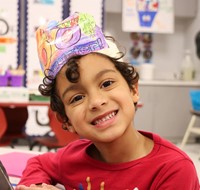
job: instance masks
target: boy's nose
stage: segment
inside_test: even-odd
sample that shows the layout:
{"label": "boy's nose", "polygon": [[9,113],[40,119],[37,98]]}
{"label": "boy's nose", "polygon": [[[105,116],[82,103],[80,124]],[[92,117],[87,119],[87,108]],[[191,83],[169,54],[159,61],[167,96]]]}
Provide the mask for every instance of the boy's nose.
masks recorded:
{"label": "boy's nose", "polygon": [[104,94],[100,92],[95,92],[97,93],[93,93],[92,96],[89,96],[89,109],[91,110],[95,110],[99,109],[104,105],[107,103],[107,99],[105,95]]}

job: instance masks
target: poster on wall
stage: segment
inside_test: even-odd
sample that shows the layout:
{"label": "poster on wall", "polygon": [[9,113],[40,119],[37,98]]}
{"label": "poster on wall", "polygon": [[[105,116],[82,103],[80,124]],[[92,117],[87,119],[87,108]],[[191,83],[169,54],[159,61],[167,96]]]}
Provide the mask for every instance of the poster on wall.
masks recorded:
{"label": "poster on wall", "polygon": [[173,33],[174,31],[174,13],[173,0],[123,0],[122,9],[122,27],[123,31],[128,32],[138,32],[157,33]]}
{"label": "poster on wall", "polygon": [[59,0],[26,0],[27,12],[26,24],[27,30],[27,46],[26,50],[27,54],[26,62],[27,78],[26,84],[29,89],[36,89],[37,91],[38,85],[42,82],[43,76],[43,74],[41,70],[40,63],[38,57],[36,43],[35,32],[38,27],[39,26],[44,24],[50,21],[50,20],[61,21],[63,18],[63,3],[67,1]]}
{"label": "poster on wall", "polygon": [[12,68],[15,69],[18,67],[19,61],[19,57],[18,53],[19,47],[19,21],[19,0],[0,0],[0,5],[1,3],[0,10],[0,75],[4,75],[8,69]]}
{"label": "poster on wall", "polygon": [[96,21],[96,23],[99,27],[103,29],[104,13],[104,0],[85,0],[83,4],[83,0],[71,0],[69,6],[70,4],[69,10],[70,14],[73,14],[75,12],[80,12],[92,14]]}

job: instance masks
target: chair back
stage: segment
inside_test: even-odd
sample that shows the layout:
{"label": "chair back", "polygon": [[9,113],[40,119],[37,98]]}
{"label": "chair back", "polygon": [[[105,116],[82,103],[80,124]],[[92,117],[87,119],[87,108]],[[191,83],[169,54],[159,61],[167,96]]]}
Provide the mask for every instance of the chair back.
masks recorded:
{"label": "chair back", "polygon": [[48,114],[49,118],[49,124],[52,130],[55,134],[56,137],[58,141],[58,145],[62,147],[63,146],[67,145],[67,144],[80,138],[79,135],[75,134],[63,129],[62,127],[62,123],[59,122],[56,117],[54,112],[50,109],[49,110]]}
{"label": "chair back", "polygon": [[1,140],[7,129],[7,122],[6,117],[2,108],[0,108],[0,140]]}
{"label": "chair back", "polygon": [[13,108],[11,107],[5,107],[3,108],[2,108],[5,114],[5,115],[7,122],[7,127],[6,134],[11,135],[23,135],[25,132],[25,127],[28,117],[28,111],[27,107],[17,107]]}

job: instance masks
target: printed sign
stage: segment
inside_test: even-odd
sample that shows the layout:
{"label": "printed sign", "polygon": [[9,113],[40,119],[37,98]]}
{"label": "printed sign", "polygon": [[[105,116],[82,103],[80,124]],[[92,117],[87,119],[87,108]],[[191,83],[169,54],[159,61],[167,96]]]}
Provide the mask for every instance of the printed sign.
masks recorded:
{"label": "printed sign", "polygon": [[156,33],[173,33],[174,29],[174,17],[173,0],[123,0],[122,21],[122,27],[123,31],[128,32],[146,32],[151,33],[149,32]]}
{"label": "printed sign", "polygon": [[39,26],[44,24],[50,21],[51,20],[60,21],[62,20],[63,8],[63,0],[27,0],[27,21],[26,25],[27,29],[27,64],[26,62],[27,68],[27,87],[30,89],[37,89],[39,84],[42,83],[43,75],[40,64],[37,52],[36,41],[36,36],[35,32],[38,27]]}
{"label": "printed sign", "polygon": [[11,0],[3,1],[5,0],[0,0],[1,7],[0,10],[0,60],[1,58],[0,65],[0,75],[4,75],[7,69],[11,68],[15,69],[17,67],[18,63],[18,45],[19,41],[18,37],[19,33],[19,11],[18,13],[19,7],[18,9],[19,4],[19,0]]}

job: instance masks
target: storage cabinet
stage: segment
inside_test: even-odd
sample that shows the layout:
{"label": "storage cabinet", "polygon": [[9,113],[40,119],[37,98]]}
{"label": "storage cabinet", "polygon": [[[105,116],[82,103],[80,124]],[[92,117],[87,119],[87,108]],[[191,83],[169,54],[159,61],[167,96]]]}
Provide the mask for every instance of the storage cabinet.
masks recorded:
{"label": "storage cabinet", "polygon": [[145,104],[143,107],[137,110],[135,118],[135,127],[140,130],[144,130],[154,132],[158,134],[163,137],[173,141],[180,141],[184,134],[191,117],[190,113],[191,105],[189,94],[190,89],[196,89],[200,87],[183,86],[159,85],[139,85],[140,101]]}

